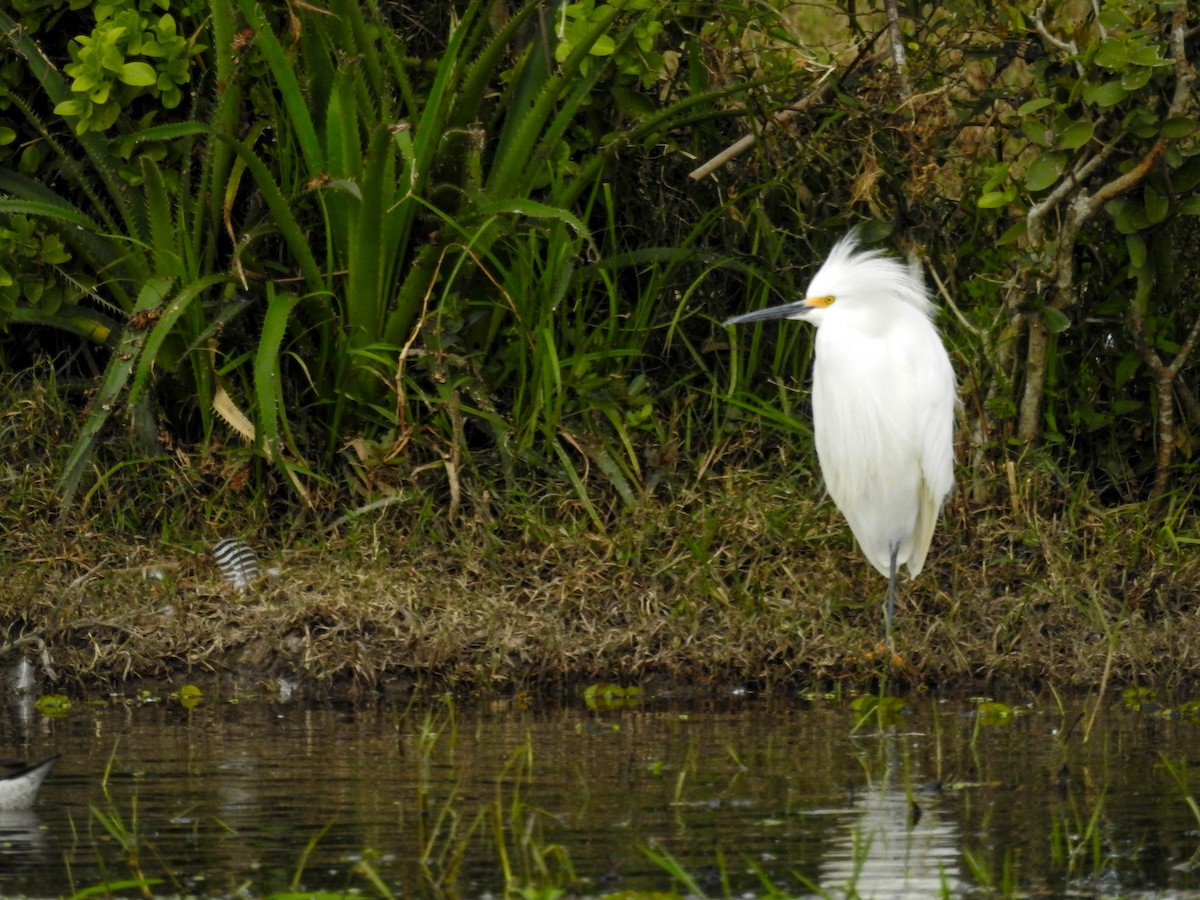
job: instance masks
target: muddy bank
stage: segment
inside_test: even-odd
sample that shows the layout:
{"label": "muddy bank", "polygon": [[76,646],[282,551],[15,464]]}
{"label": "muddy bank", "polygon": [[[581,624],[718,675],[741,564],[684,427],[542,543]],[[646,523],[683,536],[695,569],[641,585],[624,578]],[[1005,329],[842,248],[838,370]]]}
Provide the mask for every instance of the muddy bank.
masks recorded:
{"label": "muddy bank", "polygon": [[142,678],[173,682],[230,679],[247,690],[284,681],[316,693],[404,692],[416,686],[484,691],[537,690],[575,680],[816,689],[840,682],[864,686],[886,673],[896,682],[942,689],[995,686],[1080,686],[1172,683],[1200,676],[1200,553],[1159,543],[1138,509],[1045,515],[1032,507],[974,510],[960,499],[948,509],[925,572],[901,591],[896,642],[906,665],[897,670],[880,651],[882,580],[861,560],[841,519],[828,502],[804,498],[802,480],[749,478],[717,481],[667,504],[652,503],[604,535],[565,519],[514,529],[495,525],[405,531],[402,515],[345,533],[281,541],[250,537],[266,566],[278,569],[240,593],[225,582],[203,539],[129,542],[43,524],[9,532],[0,586],[0,665],[28,657],[45,679],[43,690],[95,690]]}

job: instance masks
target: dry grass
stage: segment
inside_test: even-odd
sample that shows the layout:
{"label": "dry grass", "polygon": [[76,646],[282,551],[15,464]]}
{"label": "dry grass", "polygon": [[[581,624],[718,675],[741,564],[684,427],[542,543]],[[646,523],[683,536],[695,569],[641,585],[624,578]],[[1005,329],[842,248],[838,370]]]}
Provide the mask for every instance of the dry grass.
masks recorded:
{"label": "dry grass", "polygon": [[[317,692],[408,690],[417,684],[473,690],[548,689],[579,678],[700,686],[822,687],[838,681],[866,685],[883,676],[938,687],[1097,685],[1109,669],[1109,684],[1167,683],[1200,676],[1200,554],[1162,539],[1142,508],[1094,509],[1033,468],[1019,478],[989,477],[1003,503],[982,509],[958,497],[946,512],[925,572],[901,592],[897,639],[908,669],[889,671],[879,651],[883,581],[862,561],[842,520],[807,472],[730,471],[687,480],[598,536],[566,502],[500,510],[492,504],[452,527],[398,503],[374,520],[335,533],[304,523],[282,537],[257,503],[212,486],[197,463],[160,462],[124,467],[82,514],[54,522],[48,485],[62,426],[37,419],[39,404],[15,402],[4,420],[13,451],[2,465],[7,488],[0,509],[5,536],[0,574],[0,665],[23,653],[58,676],[58,684],[95,688],[137,679],[232,678],[243,690],[288,677]],[[241,596],[225,586],[205,547],[229,534],[249,535],[264,558],[282,571]],[[1176,533],[1196,531],[1195,519],[1173,522]]]}

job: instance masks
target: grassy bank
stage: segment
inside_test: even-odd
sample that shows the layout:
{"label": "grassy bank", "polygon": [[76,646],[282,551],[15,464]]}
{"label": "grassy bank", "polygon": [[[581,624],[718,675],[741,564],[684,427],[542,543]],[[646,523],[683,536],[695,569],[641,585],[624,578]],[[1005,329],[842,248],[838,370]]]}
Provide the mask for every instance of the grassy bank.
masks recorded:
{"label": "grassy bank", "polygon": [[[746,463],[750,455],[689,467],[681,461],[635,512],[609,511],[607,532],[598,532],[569,485],[531,485],[525,502],[502,504],[482,489],[462,490],[457,519],[448,520],[436,486],[366,508],[331,490],[325,517],[272,508],[272,496],[240,493],[238,474],[250,458],[238,450],[200,460],[180,450],[172,458],[108,464],[80,509],[58,515],[50,487],[73,412],[48,388],[8,392],[4,408],[3,566],[0,575],[0,647],[6,664],[22,653],[67,686],[89,688],[140,678],[183,680],[232,674],[245,688],[285,677],[316,691],[406,690],[416,684],[477,690],[541,689],[577,680],[806,687],[838,682],[868,683],[887,670],[879,651],[883,580],[860,558],[847,528],[804,461]],[[986,478],[997,501],[981,504],[958,492],[946,509],[926,570],[900,594],[897,642],[909,670],[891,676],[937,687],[1007,684],[1099,685],[1168,682],[1200,676],[1200,564],[1194,519],[1153,520],[1142,506],[1100,509],[1087,491],[1031,464]],[[219,537],[245,538],[277,572],[241,594],[227,586],[208,550]]]}

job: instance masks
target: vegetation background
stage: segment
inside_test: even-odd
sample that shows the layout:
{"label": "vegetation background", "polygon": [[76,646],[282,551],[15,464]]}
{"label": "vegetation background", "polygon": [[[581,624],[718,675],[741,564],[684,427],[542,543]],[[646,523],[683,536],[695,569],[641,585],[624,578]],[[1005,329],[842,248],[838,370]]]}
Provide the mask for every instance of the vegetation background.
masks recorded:
{"label": "vegetation background", "polygon": [[[879,588],[819,488],[806,405],[812,333],[797,325],[726,332],[727,314],[795,298],[835,239],[852,226],[924,266],[961,384],[960,490],[945,514],[931,569],[909,592],[908,657],[919,679],[1177,677],[1200,671],[1192,641],[1200,575],[1196,552],[1200,221],[1196,11],[1181,0],[908,3],[585,0],[575,3],[190,0],[3,0],[0,5],[0,295],[7,649],[34,648],[79,679],[235,668],[372,684],[401,673],[511,682],[580,674],[825,678],[871,668]],[[232,606],[194,553],[229,535],[288,549],[282,578]]]}

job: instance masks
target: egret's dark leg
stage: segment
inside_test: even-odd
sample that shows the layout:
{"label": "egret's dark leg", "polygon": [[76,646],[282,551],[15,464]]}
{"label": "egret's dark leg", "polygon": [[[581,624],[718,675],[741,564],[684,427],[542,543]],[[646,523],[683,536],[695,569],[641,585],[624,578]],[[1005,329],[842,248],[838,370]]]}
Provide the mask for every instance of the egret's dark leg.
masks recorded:
{"label": "egret's dark leg", "polygon": [[888,588],[885,605],[885,638],[890,649],[894,652],[893,628],[897,575],[897,560],[899,544],[895,544],[892,548],[890,559]]}

